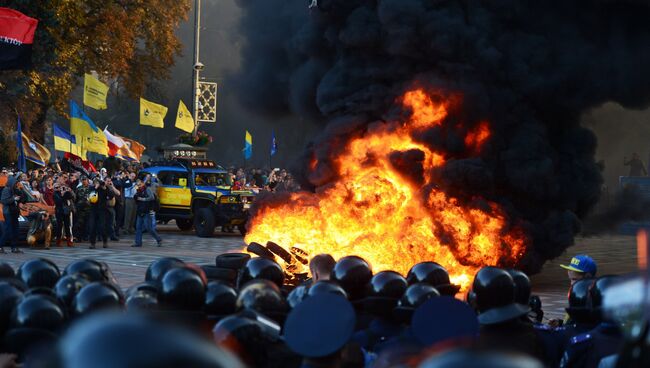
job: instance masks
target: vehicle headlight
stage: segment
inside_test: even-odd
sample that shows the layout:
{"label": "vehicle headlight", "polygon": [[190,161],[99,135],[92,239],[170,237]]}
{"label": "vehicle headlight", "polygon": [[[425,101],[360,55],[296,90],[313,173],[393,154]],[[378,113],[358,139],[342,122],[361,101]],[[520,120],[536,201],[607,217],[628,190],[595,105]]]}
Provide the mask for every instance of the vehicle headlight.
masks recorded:
{"label": "vehicle headlight", "polygon": [[219,198],[219,202],[223,204],[230,204],[235,203],[237,202],[237,198],[234,196],[226,196],[224,195]]}

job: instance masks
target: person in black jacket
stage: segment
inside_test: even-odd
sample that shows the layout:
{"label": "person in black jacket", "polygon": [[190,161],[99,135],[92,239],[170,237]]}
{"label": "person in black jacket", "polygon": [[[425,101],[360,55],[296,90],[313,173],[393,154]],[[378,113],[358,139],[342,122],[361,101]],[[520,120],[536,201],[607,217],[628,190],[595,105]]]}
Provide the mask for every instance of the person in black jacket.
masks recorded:
{"label": "person in black jacket", "polygon": [[73,247],[73,239],[72,228],[74,208],[75,194],[68,186],[58,183],[54,185],[54,196],[56,221],[55,236],[57,237],[56,246],[61,246],[64,236],[67,240],[67,247]]}
{"label": "person in black jacket", "polygon": [[26,203],[26,198],[23,194],[20,182],[17,182],[16,178],[10,175],[0,195],[0,201],[3,206],[4,225],[2,235],[0,239],[0,253],[5,253],[4,246],[7,241],[11,241],[11,253],[22,253],[22,251],[17,248],[18,236],[18,218],[20,214],[19,203]]}
{"label": "person in black jacket", "polygon": [[90,204],[89,230],[90,236],[90,249],[95,249],[96,239],[98,235],[102,236],[103,248],[108,248],[108,234],[106,226],[107,212],[107,202],[114,198],[114,194],[112,190],[108,190],[107,186],[105,181],[95,178],[93,181],[94,190],[89,196],[92,198],[89,200]]}
{"label": "person in black jacket", "polygon": [[137,248],[142,246],[142,232],[145,230],[155,239],[158,246],[162,246],[162,240],[156,231],[156,215],[155,208],[156,198],[151,187],[146,185],[142,180],[138,179],[135,184],[137,189],[133,198],[135,199],[136,207],[135,232],[135,242],[132,247]]}
{"label": "person in black jacket", "polygon": [[139,179],[136,182],[136,193],[133,195],[136,202],[136,229],[135,242],[132,247],[142,247],[142,234],[144,230],[150,233],[157,243],[158,247],[162,246],[162,240],[156,231],[155,224],[155,211],[154,207],[155,203],[155,196],[151,187],[147,185]]}

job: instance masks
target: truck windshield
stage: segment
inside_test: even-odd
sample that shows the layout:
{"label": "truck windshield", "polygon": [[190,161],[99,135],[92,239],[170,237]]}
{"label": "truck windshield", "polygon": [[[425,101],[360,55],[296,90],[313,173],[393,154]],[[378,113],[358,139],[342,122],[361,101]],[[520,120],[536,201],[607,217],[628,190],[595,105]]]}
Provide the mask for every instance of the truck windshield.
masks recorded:
{"label": "truck windshield", "polygon": [[232,186],[231,178],[229,173],[203,172],[195,172],[195,185],[200,186]]}

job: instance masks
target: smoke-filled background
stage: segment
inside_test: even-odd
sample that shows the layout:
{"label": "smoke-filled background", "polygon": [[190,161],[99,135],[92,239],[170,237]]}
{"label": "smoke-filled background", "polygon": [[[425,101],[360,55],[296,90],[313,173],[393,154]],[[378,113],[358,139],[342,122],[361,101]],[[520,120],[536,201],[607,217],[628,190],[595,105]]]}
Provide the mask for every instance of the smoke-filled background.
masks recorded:
{"label": "smoke-filled background", "polygon": [[[572,242],[581,225],[580,221],[594,208],[603,188],[602,165],[597,164],[597,140],[595,134],[581,125],[583,115],[587,126],[606,135],[630,115],[625,109],[644,109],[650,101],[650,29],[647,24],[650,8],[646,1],[536,1],[318,0],[318,6],[308,9],[306,1],[267,0],[263,1],[240,0],[243,13],[238,30],[245,36],[240,71],[230,79],[245,107],[270,117],[296,115],[330,122],[303,155],[301,179],[308,189],[315,189],[336,180],[332,159],[350,137],[361,134],[372,121],[397,119],[406,112],[395,108],[397,96],[414,87],[422,87],[441,96],[460,96],[461,102],[453,107],[444,126],[463,126],[470,129],[484,119],[489,121],[492,136],[477,158],[463,152],[462,135],[455,129],[433,128],[417,138],[434,149],[448,153],[448,165],[434,173],[443,189],[466,200],[478,195],[504,205],[514,222],[525,228],[535,240],[523,267],[536,271],[544,260],[559,256]],[[600,154],[620,171],[624,152],[636,150],[644,156],[648,150],[612,140]],[[417,173],[420,162],[401,159],[399,168],[406,173]],[[315,158],[319,164],[313,169],[308,169]]]}

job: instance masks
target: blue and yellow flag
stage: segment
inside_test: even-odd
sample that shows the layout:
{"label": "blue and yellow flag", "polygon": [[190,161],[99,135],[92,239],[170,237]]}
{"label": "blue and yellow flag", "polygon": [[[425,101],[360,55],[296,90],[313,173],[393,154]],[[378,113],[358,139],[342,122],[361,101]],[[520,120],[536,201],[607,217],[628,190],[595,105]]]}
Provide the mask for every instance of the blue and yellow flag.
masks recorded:
{"label": "blue and yellow flag", "polygon": [[252,156],[252,135],[247,131],[246,130],[245,136],[245,140],[244,155],[245,159],[249,160]]}
{"label": "blue and yellow flag", "polygon": [[103,132],[92,121],[79,107],[72,99],[70,102],[70,133],[75,136],[77,144],[79,147],[82,159],[86,159],[86,152],[94,152],[102,155],[107,156],[108,152],[108,147],[106,137]]}
{"label": "blue and yellow flag", "polygon": [[76,143],[76,137],[70,134],[66,131],[55,124],[53,124],[54,142],[54,148],[58,151],[71,153],[77,156],[81,157],[80,147]]}

